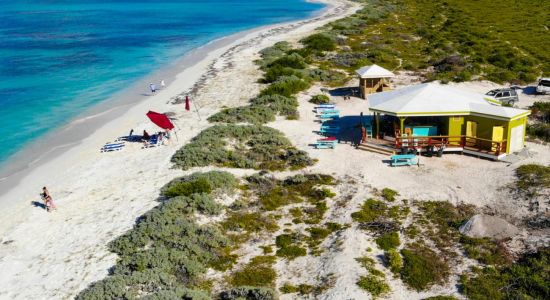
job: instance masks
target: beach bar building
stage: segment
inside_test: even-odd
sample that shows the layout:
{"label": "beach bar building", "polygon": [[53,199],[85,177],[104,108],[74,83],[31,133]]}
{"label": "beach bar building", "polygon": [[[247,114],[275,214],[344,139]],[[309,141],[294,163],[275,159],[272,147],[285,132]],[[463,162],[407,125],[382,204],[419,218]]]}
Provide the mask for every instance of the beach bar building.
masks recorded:
{"label": "beach bar building", "polygon": [[374,113],[374,143],[382,146],[390,144],[397,151],[410,148],[414,148],[420,150],[433,147],[442,151],[458,151],[494,159],[499,159],[511,153],[521,150],[524,146],[527,121],[529,110],[501,106],[489,103],[485,95],[475,93],[451,86],[434,83],[425,83],[383,93],[379,93],[369,96],[369,110]]}
{"label": "beach bar building", "polygon": [[359,88],[360,96],[364,99],[366,99],[368,94],[369,94],[391,90],[389,79],[395,77],[393,73],[386,69],[375,64],[363,67],[357,70],[356,72],[359,76],[360,81],[359,84]]}

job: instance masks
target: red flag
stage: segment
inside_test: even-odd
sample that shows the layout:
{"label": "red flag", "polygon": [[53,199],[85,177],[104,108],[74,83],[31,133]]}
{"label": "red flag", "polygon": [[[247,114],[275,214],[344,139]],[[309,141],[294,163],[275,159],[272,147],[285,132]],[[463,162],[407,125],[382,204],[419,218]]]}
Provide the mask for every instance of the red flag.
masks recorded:
{"label": "red flag", "polygon": [[162,114],[151,111],[150,111],[146,114],[153,123],[154,123],[158,126],[164,129],[169,129],[169,130],[174,128],[174,126],[172,123],[165,114]]}
{"label": "red flag", "polygon": [[190,103],[189,98],[186,94],[185,105],[185,110],[189,111],[190,109]]}

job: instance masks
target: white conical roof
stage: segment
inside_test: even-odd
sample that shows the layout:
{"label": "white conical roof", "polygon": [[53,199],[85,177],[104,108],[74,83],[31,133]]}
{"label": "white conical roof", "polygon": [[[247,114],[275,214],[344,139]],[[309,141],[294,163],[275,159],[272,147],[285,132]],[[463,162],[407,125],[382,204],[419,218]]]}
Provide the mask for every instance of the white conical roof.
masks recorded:
{"label": "white conical roof", "polygon": [[386,92],[372,94],[368,96],[369,106],[370,110],[386,113],[398,116],[407,116],[468,115],[472,114],[477,115],[491,116],[510,119],[529,114],[528,110],[492,105],[486,100],[484,95],[464,90],[456,87],[434,83],[424,83]]}
{"label": "white conical roof", "polygon": [[357,74],[362,78],[383,78],[394,77],[395,75],[390,71],[386,69],[375,64],[372,65],[363,67],[356,71]]}

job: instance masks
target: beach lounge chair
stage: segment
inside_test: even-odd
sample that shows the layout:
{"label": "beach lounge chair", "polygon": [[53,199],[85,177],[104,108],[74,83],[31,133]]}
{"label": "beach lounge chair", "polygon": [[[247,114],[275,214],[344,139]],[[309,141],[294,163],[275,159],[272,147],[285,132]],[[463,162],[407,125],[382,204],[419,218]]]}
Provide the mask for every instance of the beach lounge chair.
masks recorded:
{"label": "beach lounge chair", "polygon": [[333,105],[332,106],[326,107],[316,107],[314,111],[317,113],[320,113],[324,111],[330,110],[334,110],[336,108]]}
{"label": "beach lounge chair", "polygon": [[322,111],[318,112],[318,115],[331,114],[339,114],[340,111],[336,109],[326,109],[324,110],[320,110]]}
{"label": "beach lounge chair", "polygon": [[331,114],[323,114],[319,115],[319,117],[321,120],[334,119],[339,119],[339,113],[335,113]]}
{"label": "beach lounge chair", "polygon": [[314,145],[316,149],[333,149],[336,147],[337,141],[338,140],[333,140],[319,139],[321,140],[317,140],[317,141]]}
{"label": "beach lounge chair", "polygon": [[314,108],[317,110],[321,109],[334,109],[335,107],[335,105],[333,104],[320,104]]}
{"label": "beach lounge chair", "polygon": [[414,165],[418,165],[419,167],[419,160],[417,155],[411,154],[401,154],[397,155],[392,155],[390,164],[392,167],[395,166],[402,166],[407,165],[409,166]]}
{"label": "beach lounge chair", "polygon": [[120,142],[116,143],[108,143],[101,148],[100,151],[101,152],[107,152],[118,151],[123,149],[125,145],[123,142]]}

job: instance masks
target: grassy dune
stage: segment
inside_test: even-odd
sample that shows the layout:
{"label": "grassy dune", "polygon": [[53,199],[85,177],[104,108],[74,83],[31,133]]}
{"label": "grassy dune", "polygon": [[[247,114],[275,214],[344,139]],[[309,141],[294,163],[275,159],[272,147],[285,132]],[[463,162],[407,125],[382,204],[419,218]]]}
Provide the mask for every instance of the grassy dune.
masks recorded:
{"label": "grassy dune", "polygon": [[337,54],[320,59],[333,67],[345,68],[351,70],[363,65],[374,63],[393,69],[428,71],[429,78],[447,81],[464,81],[473,78],[481,78],[499,82],[532,82],[543,73],[550,74],[550,38],[548,40],[550,23],[550,2],[541,0],[512,0],[498,1],[484,0],[472,1],[450,0],[362,0],[366,7],[353,16],[329,24],[325,29],[328,34],[339,40],[340,48]]}

